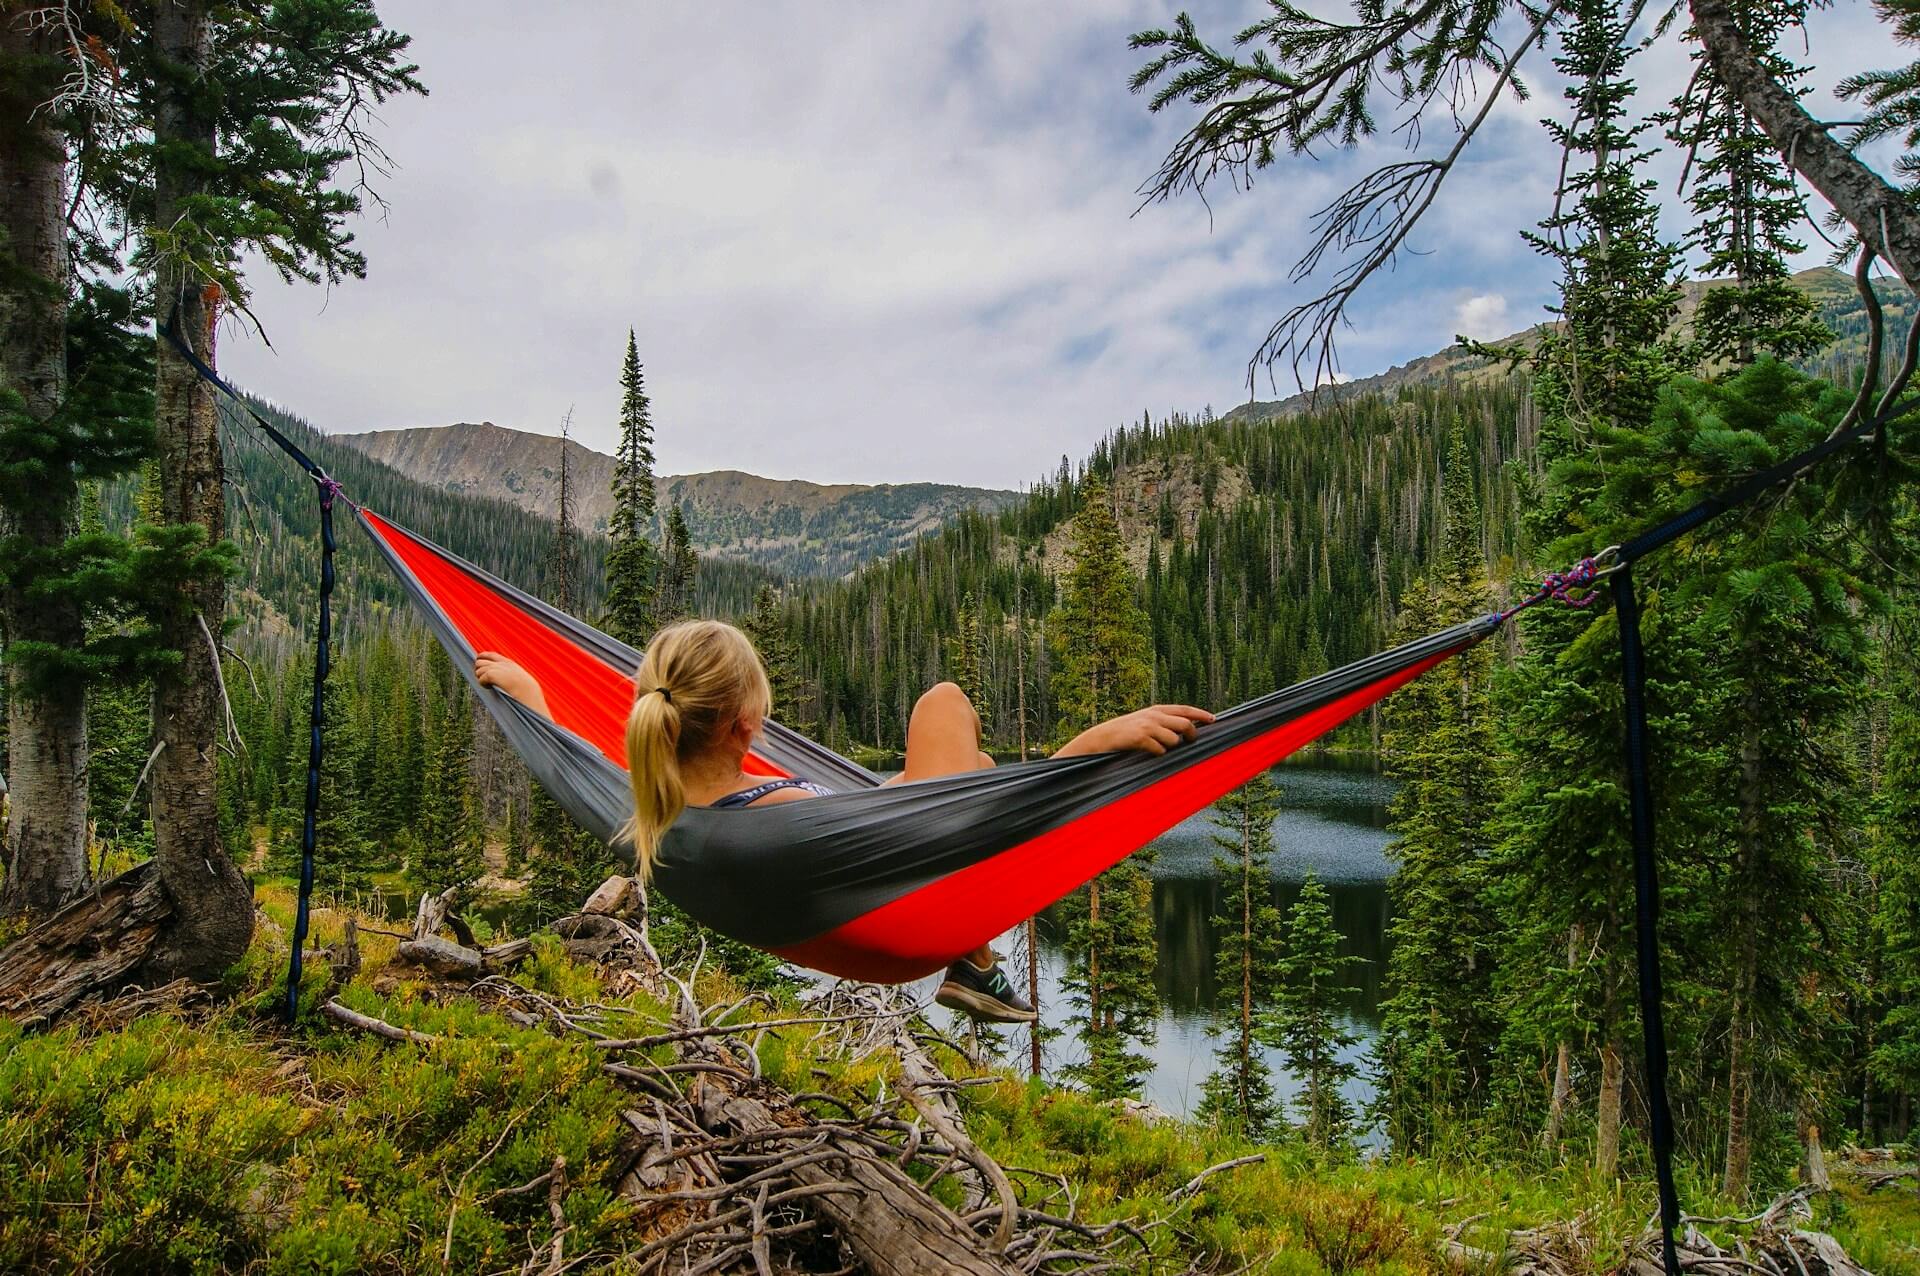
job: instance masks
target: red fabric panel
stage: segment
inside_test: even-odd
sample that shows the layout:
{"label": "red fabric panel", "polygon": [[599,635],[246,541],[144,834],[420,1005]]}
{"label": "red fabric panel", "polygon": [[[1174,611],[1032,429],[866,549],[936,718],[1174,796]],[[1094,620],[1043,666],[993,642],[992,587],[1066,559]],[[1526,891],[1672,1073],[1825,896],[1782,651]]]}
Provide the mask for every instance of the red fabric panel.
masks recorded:
{"label": "red fabric panel", "polygon": [[1108,803],[1078,819],[925,886],[813,940],[776,950],[778,956],[828,973],[870,982],[899,983],[930,975],[1066,895],[1172,827],[1462,649],[1456,647],[1282,725],[1268,733]]}
{"label": "red fabric panel", "polygon": [[[631,674],[615,668],[528,612],[443,555],[434,546],[369,511],[362,510],[363,522],[402,562],[475,652],[494,651],[524,667],[539,681],[555,722],[589,742],[624,771],[626,767],[624,731],[634,692]],[[750,754],[742,766],[749,773],[785,777],[785,772]]]}

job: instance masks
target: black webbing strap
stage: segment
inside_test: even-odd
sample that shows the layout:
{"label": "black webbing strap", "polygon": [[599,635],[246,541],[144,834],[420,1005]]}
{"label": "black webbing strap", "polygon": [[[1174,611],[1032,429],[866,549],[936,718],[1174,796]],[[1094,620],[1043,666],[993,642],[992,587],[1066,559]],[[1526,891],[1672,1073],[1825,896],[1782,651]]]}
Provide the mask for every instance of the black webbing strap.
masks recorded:
{"label": "black webbing strap", "polygon": [[296,1019],[305,945],[310,924],[310,902],[314,879],[317,819],[324,752],[325,685],[330,669],[330,600],[335,578],[333,559],[336,550],[331,513],[340,487],[316,462],[243,399],[237,390],[227,383],[181,339],[170,321],[159,326],[160,333],[205,381],[226,394],[278,446],[315,480],[318,494],[321,547],[317,637],[310,709],[310,737],[302,823],[298,896],[283,1009],[288,1024]]}
{"label": "black webbing strap", "polygon": [[1662,1238],[1662,1262],[1667,1276],[1681,1276],[1673,1238],[1681,1220],[1672,1166],[1674,1134],[1667,1089],[1668,1057],[1664,1029],[1661,964],[1658,925],[1660,899],[1654,847],[1654,813],[1649,772],[1644,653],[1640,628],[1640,611],[1630,566],[1615,572],[1611,584],[1620,632],[1625,710],[1625,738],[1636,899],[1636,938],[1651,1148],[1654,1157]]}

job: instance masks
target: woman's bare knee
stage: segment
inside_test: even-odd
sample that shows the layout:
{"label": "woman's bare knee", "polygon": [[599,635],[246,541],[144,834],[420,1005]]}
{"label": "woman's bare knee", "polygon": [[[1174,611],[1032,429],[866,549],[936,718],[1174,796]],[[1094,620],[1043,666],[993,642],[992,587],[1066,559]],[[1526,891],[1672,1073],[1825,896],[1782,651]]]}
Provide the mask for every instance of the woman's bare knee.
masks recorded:
{"label": "woman's bare knee", "polygon": [[915,707],[916,714],[923,710],[934,711],[974,713],[973,705],[966,693],[956,682],[944,681],[928,689],[918,700]]}
{"label": "woman's bare knee", "polygon": [[943,681],[920,696],[909,724],[905,772],[910,780],[977,770],[980,739],[980,722],[971,702],[957,684]]}

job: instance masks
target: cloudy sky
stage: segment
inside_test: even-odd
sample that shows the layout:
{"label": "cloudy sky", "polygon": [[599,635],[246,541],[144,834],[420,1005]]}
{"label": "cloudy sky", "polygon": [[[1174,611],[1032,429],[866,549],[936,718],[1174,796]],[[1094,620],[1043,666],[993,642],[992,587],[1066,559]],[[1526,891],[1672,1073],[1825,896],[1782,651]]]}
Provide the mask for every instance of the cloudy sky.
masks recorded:
{"label": "cloudy sky", "polygon": [[[1355,156],[1285,162],[1250,189],[1137,210],[1139,186],[1192,117],[1182,109],[1151,116],[1125,82],[1139,62],[1126,37],[1188,8],[1217,42],[1266,9],[1261,0],[845,5],[383,0],[382,16],[411,35],[431,97],[387,104],[380,132],[397,165],[358,231],[370,277],[331,289],[281,285],[257,268],[255,307],[274,349],[234,326],[222,337],[222,365],[241,383],[335,432],[479,421],[553,433],[571,409],[575,438],[606,451],[615,443],[618,369],[628,327],[635,329],[653,403],[662,473],[728,468],[823,481],[947,481],[1018,487],[1145,411],[1224,409],[1246,398],[1247,361],[1272,319],[1306,293],[1286,280],[1316,208],[1370,164],[1400,151],[1391,137]],[[1556,158],[1537,121],[1559,107],[1557,83],[1540,60],[1530,103],[1503,102],[1394,273],[1370,284],[1340,345],[1344,372],[1363,376],[1447,344],[1456,332],[1498,337],[1536,320],[1552,277],[1516,234],[1546,211]],[[1841,0],[1810,33],[1818,90],[1850,71],[1875,24],[1860,0]],[[1669,97],[1685,75],[1685,53],[1671,37],[1641,62],[1648,99]]]}

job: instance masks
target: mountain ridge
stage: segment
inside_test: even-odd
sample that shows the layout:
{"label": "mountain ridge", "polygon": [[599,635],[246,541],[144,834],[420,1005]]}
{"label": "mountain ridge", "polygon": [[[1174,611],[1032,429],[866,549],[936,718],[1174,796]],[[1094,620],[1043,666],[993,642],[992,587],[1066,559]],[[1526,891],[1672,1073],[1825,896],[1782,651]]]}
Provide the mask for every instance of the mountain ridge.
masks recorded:
{"label": "mountain ridge", "polygon": [[[838,576],[873,558],[888,555],[964,510],[1000,511],[1023,497],[1019,492],[926,482],[899,484],[826,484],[798,479],[773,479],[735,469],[657,478],[660,511],[677,505],[686,517],[695,548],[703,555],[756,564],[789,576]],[[565,447],[577,522],[586,531],[604,531],[612,512],[611,478],[615,459],[574,441],[485,422],[460,423],[336,435],[335,440],[413,479],[454,493],[503,499],[532,513],[553,518],[558,498],[560,448]]]}
{"label": "mountain ridge", "polygon": [[[1406,385],[1450,381],[1479,385],[1508,375],[1505,361],[1474,354],[1457,342],[1368,376],[1317,387],[1278,400],[1246,402],[1229,410],[1219,418],[1228,423],[1285,418],[1371,393],[1388,394]],[[1815,301],[1823,319],[1836,329],[1836,344],[1828,350],[1828,357],[1850,353],[1849,334],[1834,320],[1857,310],[1860,302],[1854,283],[1846,273],[1831,267],[1815,267],[1792,275],[1791,282]],[[1731,283],[1731,279],[1683,280],[1680,307],[1673,328],[1684,335],[1705,293]],[[1486,344],[1496,347],[1531,348],[1538,342],[1540,333],[1557,321],[1544,321]],[[1882,305],[1891,311],[1906,312],[1912,300],[1901,288],[1881,294]]]}

